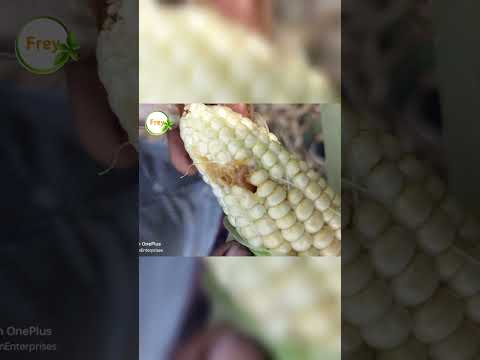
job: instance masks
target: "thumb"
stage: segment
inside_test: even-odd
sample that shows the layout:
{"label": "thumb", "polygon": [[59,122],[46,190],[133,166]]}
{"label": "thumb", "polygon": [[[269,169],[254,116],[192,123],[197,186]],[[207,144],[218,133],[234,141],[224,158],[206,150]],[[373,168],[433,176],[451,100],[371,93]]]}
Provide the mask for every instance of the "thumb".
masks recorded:
{"label": "thumb", "polygon": [[271,0],[238,0],[234,1],[228,0],[213,0],[212,2],[221,14],[246,26],[251,29],[270,37],[272,29],[272,5]]}

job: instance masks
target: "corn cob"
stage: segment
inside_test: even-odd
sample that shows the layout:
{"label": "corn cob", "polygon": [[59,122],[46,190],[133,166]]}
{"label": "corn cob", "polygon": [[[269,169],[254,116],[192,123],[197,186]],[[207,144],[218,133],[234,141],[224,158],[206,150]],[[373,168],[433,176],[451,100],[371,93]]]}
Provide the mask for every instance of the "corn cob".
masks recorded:
{"label": "corn cob", "polygon": [[225,19],[214,11],[206,7],[192,5],[176,6],[161,5],[152,0],[140,0],[140,49],[139,53],[140,87],[140,103],[170,103],[213,102],[217,103],[254,102],[316,103],[332,101],[332,91],[325,76],[309,67],[304,59],[298,54],[287,54],[275,48],[265,39],[259,35]]}
{"label": "corn cob", "polygon": [[445,185],[428,166],[403,149],[396,138],[350,117],[344,117],[342,139],[347,156],[342,164],[345,177],[362,189],[353,200],[344,199],[347,210],[344,224],[346,236],[343,263],[342,296],[344,326],[348,326],[353,334],[344,348],[347,357],[356,358],[357,352],[368,358],[387,360],[398,359],[474,359],[480,355],[478,336],[480,332],[480,262],[473,257],[478,254],[479,224],[470,216],[465,214],[447,193]]}
{"label": "corn cob", "polygon": [[340,255],[341,231],[340,199],[319,174],[284,148],[275,136],[263,127],[224,106],[208,106],[201,104],[192,104],[186,107],[186,112],[180,122],[180,132],[186,149],[203,178],[211,187],[230,222],[245,240],[250,248],[269,252],[273,255]]}
{"label": "corn cob", "polygon": [[[221,289],[230,301],[230,306],[223,305],[226,317],[241,329],[256,337],[272,351],[275,359],[295,360],[340,359],[340,340],[341,330],[340,307],[340,275],[341,267],[339,258],[264,258],[260,259],[242,258],[209,258],[207,264],[216,287]],[[213,291],[209,291],[214,303],[222,302]],[[235,312],[237,317],[228,316]]]}
{"label": "corn cob", "polygon": [[113,111],[117,116],[121,125],[128,134],[129,140],[134,147],[138,150],[138,99],[132,93],[138,86],[138,31],[138,6],[136,1],[128,0],[108,0],[107,15],[98,37],[96,54],[97,58],[99,77],[107,92],[109,103]]}

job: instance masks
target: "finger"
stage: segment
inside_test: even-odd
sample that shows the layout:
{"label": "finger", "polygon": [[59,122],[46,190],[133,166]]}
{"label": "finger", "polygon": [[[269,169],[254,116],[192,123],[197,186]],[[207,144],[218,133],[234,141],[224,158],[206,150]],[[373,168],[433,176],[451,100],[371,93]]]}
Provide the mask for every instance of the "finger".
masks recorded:
{"label": "finger", "polygon": [[231,19],[235,20],[251,29],[270,37],[272,29],[272,5],[271,0],[238,0],[234,1],[228,0],[212,0],[217,9],[225,16]]}
{"label": "finger", "polygon": [[263,352],[250,340],[243,337],[233,332],[229,331],[224,334],[215,340],[208,353],[207,360],[244,360],[246,359],[251,360],[261,360],[265,359]]}
{"label": "finger", "polygon": [[[113,114],[108,103],[106,92],[98,77],[95,57],[93,56],[82,61],[68,64],[65,69],[68,89],[72,106],[74,123],[77,129],[81,143],[84,145],[88,153],[95,159],[105,165],[110,165],[114,157],[115,153],[121,145],[128,141],[128,137],[119,124],[118,118]],[[133,147],[126,147],[120,152],[115,167],[127,167],[135,164],[138,158],[138,154]]]}
{"label": "finger", "polygon": [[178,110],[178,111],[181,117],[182,113],[183,114],[185,106],[184,104],[178,104],[176,105]]}
{"label": "finger", "polygon": [[249,106],[246,104],[230,104],[232,105],[228,105],[231,109],[235,111],[245,117],[250,117],[251,114],[250,113]]}
{"label": "finger", "polygon": [[192,336],[186,344],[182,344],[175,356],[175,360],[242,360],[246,359],[253,360],[262,360],[266,359],[264,351],[253,342],[229,328],[219,325],[207,330],[202,329]]}
{"label": "finger", "polygon": [[214,328],[212,328],[205,331],[205,329],[200,330],[189,339],[186,344],[182,344],[177,351],[176,356],[173,357],[177,360],[205,360],[210,349],[215,339],[219,337],[226,329],[222,326],[217,326]]}
{"label": "finger", "polygon": [[193,165],[192,161],[185,149],[184,144],[180,136],[180,133],[178,128],[172,130],[167,133],[167,137],[170,156],[172,163],[177,170],[182,173],[186,175],[192,175],[196,173],[196,169]]}
{"label": "finger", "polygon": [[253,256],[253,255],[248,248],[239,243],[235,241],[230,241],[223,244],[214,251],[213,256]]}

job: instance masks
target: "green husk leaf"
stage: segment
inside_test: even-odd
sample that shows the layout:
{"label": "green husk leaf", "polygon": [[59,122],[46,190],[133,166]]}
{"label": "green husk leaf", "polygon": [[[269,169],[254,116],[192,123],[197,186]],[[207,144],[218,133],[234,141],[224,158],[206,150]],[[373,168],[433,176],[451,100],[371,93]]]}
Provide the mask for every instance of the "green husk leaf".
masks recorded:
{"label": "green husk leaf", "polygon": [[230,235],[237,241],[241,244],[246,247],[256,256],[271,256],[271,253],[265,248],[255,249],[251,248],[251,247],[247,241],[241,236],[235,228],[229,221],[227,217],[225,217],[223,222],[225,227],[229,232],[229,236]]}
{"label": "green husk leaf", "polygon": [[321,120],[326,156],[326,166],[329,185],[339,194],[341,191],[341,116],[341,108],[340,104],[326,104],[321,106]]}

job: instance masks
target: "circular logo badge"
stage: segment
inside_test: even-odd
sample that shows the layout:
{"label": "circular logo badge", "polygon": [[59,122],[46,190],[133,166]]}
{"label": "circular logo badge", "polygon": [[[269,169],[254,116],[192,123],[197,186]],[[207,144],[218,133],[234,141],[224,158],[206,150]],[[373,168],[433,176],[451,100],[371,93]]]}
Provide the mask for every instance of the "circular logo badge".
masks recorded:
{"label": "circular logo badge", "polygon": [[52,17],[40,17],[31,20],[23,26],[16,40],[15,49],[17,58],[21,65],[31,72],[37,74],[49,74],[55,72],[61,68],[71,59],[78,60],[78,54],[79,46],[76,41],[73,33],[69,32],[62,22]]}
{"label": "circular logo badge", "polygon": [[162,135],[172,129],[174,124],[172,120],[170,120],[166,114],[162,112],[154,112],[149,114],[146,120],[145,124],[145,128],[147,132],[151,135],[156,136]]}

